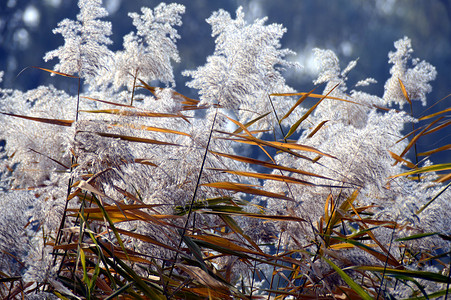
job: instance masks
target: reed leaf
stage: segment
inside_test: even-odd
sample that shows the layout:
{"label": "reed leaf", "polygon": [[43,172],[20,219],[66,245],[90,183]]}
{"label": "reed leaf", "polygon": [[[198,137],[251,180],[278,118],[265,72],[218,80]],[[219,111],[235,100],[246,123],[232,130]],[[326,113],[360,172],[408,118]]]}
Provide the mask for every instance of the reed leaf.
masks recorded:
{"label": "reed leaf", "polygon": [[97,102],[99,102],[115,106],[125,107],[130,108],[135,108],[135,107],[130,105],[118,103],[104,100],[94,98],[85,96],[81,96],[81,98],[86,99]]}
{"label": "reed leaf", "polygon": [[316,108],[322,101],[328,97],[328,95],[340,84],[337,84],[324,96],[320,98],[320,100],[307,111],[296,123],[292,125],[289,131],[285,137],[285,139],[286,139],[293,134],[304,120],[308,118],[308,117]]}
{"label": "reed leaf", "polygon": [[103,137],[113,138],[117,138],[126,141],[142,143],[153,144],[161,145],[176,146],[180,146],[180,145],[172,143],[152,139],[135,137],[131,136],[122,135],[109,133],[95,132],[95,134],[96,134]]}
{"label": "reed leaf", "polygon": [[162,128],[158,127],[141,125],[127,124],[111,124],[110,126],[114,127],[118,127],[129,128],[140,130],[158,132],[165,133],[178,134],[176,135],[190,136],[190,134],[183,132],[175,130],[168,129],[166,128]]}
{"label": "reed leaf", "polygon": [[449,144],[435,149],[420,153],[418,153],[418,156],[429,156],[429,155],[437,153],[442,151],[449,150],[451,149],[451,144]]}
{"label": "reed leaf", "polygon": [[438,273],[423,271],[409,270],[405,269],[401,270],[399,269],[387,268],[376,266],[356,266],[348,268],[350,269],[360,270],[387,274],[392,275],[399,275],[412,277],[440,283],[447,283],[448,277]]}
{"label": "reed leaf", "polygon": [[426,116],[424,116],[418,119],[421,121],[436,117],[436,116],[450,112],[451,112],[451,108],[447,108],[445,109],[440,111]]}
{"label": "reed leaf", "polygon": [[320,125],[319,123],[315,128],[307,137],[308,138],[310,138],[314,136],[319,130],[320,129],[330,120],[325,120],[321,122],[320,121]]}
{"label": "reed leaf", "polygon": [[11,116],[15,117],[29,120],[37,122],[44,123],[61,126],[71,127],[74,122],[73,120],[52,119],[48,118],[34,117],[21,115],[3,112],[0,112],[0,114]]}
{"label": "reed leaf", "polygon": [[297,101],[283,117],[279,120],[279,124],[281,124],[282,121],[290,116],[293,111],[307,98],[318,88],[316,87],[309,92],[302,95]]}
{"label": "reed leaf", "polygon": [[[41,70],[54,74],[65,77],[74,78],[79,78],[78,76],[72,75],[65,73],[52,70],[40,67],[35,66],[31,66],[29,67]],[[19,74],[23,72],[23,70],[19,73]],[[26,69],[25,67],[24,71]]]}
{"label": "reed leaf", "polygon": [[80,110],[80,112],[83,112],[97,114],[109,114],[122,116],[133,117],[144,117],[171,118],[181,118],[186,119],[190,117],[180,114],[162,113],[158,113],[146,111],[133,111],[129,110],[111,109],[101,109],[99,110]]}
{"label": "reed leaf", "polygon": [[411,106],[412,106],[412,103],[409,97],[406,89],[403,83],[399,77],[398,80],[398,81],[400,85],[401,89],[402,92],[404,96]]}
{"label": "reed leaf", "polygon": [[[430,128],[436,123],[442,119],[444,118],[442,117],[432,122],[428,125],[415,136],[414,136],[408,144],[403,151],[399,156],[399,157],[403,157],[411,148],[411,147],[415,145],[415,144],[422,135]],[[397,163],[398,162],[395,162],[395,166]]]}
{"label": "reed leaf", "polygon": [[332,267],[340,276],[349,286],[351,288],[363,299],[368,300],[372,300],[373,298],[358,284],[353,280],[341,269],[330,260],[324,257],[321,258]]}
{"label": "reed leaf", "polygon": [[389,177],[390,178],[394,178],[402,176],[406,176],[418,174],[422,173],[433,172],[437,172],[442,171],[451,170],[451,163],[447,163],[443,164],[437,164],[435,165],[427,166],[410,171],[394,175]]}
{"label": "reed leaf", "polygon": [[333,180],[333,179],[317,174],[305,171],[292,168],[279,165],[273,163],[267,162],[252,158],[241,156],[223,153],[218,152],[214,151],[209,151],[213,154],[229,158],[234,160],[251,164],[259,165],[268,168],[281,170],[295,173],[303,175],[311,176],[329,180]]}
{"label": "reed leaf", "polygon": [[[263,114],[248,122],[243,125],[247,128],[252,125],[258,121],[262,119],[271,113],[272,112],[268,112],[268,113]],[[233,132],[234,134],[238,134],[242,132],[244,130],[240,127]]]}
{"label": "reed leaf", "polygon": [[230,182],[215,182],[213,183],[209,183],[201,184],[201,186],[213,187],[214,188],[229,190],[249,194],[259,195],[267,197],[283,199],[292,201],[293,199],[282,194],[275,193],[257,189],[251,186],[252,185]]}

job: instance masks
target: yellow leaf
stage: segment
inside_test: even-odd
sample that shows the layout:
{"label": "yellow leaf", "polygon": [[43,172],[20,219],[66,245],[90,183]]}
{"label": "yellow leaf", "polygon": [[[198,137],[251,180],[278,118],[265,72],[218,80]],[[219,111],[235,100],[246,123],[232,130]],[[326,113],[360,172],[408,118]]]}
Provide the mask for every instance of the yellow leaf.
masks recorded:
{"label": "yellow leaf", "polygon": [[435,153],[446,150],[450,150],[451,148],[451,144],[449,144],[444,146],[425,152],[420,153],[417,155],[422,156],[428,156]]}
{"label": "yellow leaf", "polygon": [[326,121],[322,121],[307,137],[308,138],[309,138],[313,137],[314,133],[315,135],[323,125],[328,122],[328,120],[324,120]]}
{"label": "yellow leaf", "polygon": [[436,116],[444,113],[451,112],[451,108],[447,108],[443,110],[432,114],[430,115],[429,115],[419,118],[420,121],[432,118]]}
{"label": "yellow leaf", "polygon": [[66,77],[75,78],[79,78],[78,76],[72,75],[65,73],[60,72],[48,69],[34,66],[30,66],[33,68],[39,69],[47,72],[55,74]]}
{"label": "yellow leaf", "polygon": [[399,83],[403,94],[406,99],[409,103],[411,106],[412,104],[412,103],[409,97],[405,87],[403,83],[399,77],[398,79]]}
{"label": "yellow leaf", "polygon": [[394,153],[390,151],[389,152],[389,153],[392,157],[394,159],[398,162],[403,162],[401,163],[407,164],[405,165],[412,169],[416,169],[418,167],[412,163],[399,156]]}
{"label": "yellow leaf", "polygon": [[279,124],[285,119],[293,112],[295,108],[299,106],[305,99],[309,97],[311,93],[317,89],[317,87],[316,87],[310,91],[311,92],[306,93],[299,98],[298,100],[282,118],[280,119]]}

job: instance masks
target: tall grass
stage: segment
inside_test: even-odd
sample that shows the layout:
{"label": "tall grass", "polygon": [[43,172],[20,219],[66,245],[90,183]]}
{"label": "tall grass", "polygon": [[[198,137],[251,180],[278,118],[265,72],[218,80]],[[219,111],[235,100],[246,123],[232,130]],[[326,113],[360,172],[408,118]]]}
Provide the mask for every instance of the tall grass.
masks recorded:
{"label": "tall grass", "polygon": [[[222,112],[221,103],[206,104],[171,90],[165,94],[135,73],[129,77],[132,87],[124,101],[99,99],[94,92],[82,95],[79,90],[72,108],[77,117],[69,119],[1,112],[11,122],[21,119],[30,128],[36,124],[73,129],[70,153],[70,165],[55,158],[55,153],[37,153],[40,158],[59,164],[67,174],[66,197],[58,228],[38,230],[46,246],[52,249],[48,276],[41,280],[29,281],[21,275],[0,273],[0,294],[2,298],[55,297],[65,299],[393,299],[400,288],[412,299],[448,298],[450,291],[450,228],[432,232],[423,230],[417,223],[435,202],[449,196],[451,163],[421,165],[421,157],[432,157],[450,149],[449,145],[415,154],[415,163],[404,156],[428,134],[439,135],[449,124],[449,109],[420,117],[411,132],[399,138],[399,144],[406,141],[401,152],[390,152],[392,164],[402,164],[407,171],[384,178],[385,184],[381,189],[391,191],[399,178],[412,183],[435,187],[434,194],[418,207],[411,219],[392,217],[387,213],[381,214],[383,206],[402,198],[402,189],[396,189],[390,199],[375,199],[368,205],[367,177],[355,180],[344,170],[333,170],[334,162],[338,163],[342,149],[330,151],[289,139],[302,131],[306,132],[306,140],[316,137],[334,126],[330,120],[311,118],[326,101],[346,105],[351,110],[362,106],[374,112],[389,113],[389,108],[360,103],[334,95],[342,86],[340,82],[316,95],[316,86],[309,92],[275,91],[259,101],[276,101],[285,97],[297,97],[291,107],[282,113],[271,103],[271,110],[259,113],[245,123]],[[138,91],[156,101],[175,101],[177,110],[152,110],[141,107]],[[320,195],[314,207],[319,213],[306,211],[300,216],[297,187],[308,193]],[[146,182],[163,183],[164,174],[186,177],[174,179],[175,185],[160,185],[158,194],[144,188]],[[241,145],[253,148],[261,154],[258,158],[231,151]],[[50,185],[43,190],[35,186],[37,200],[52,198]],[[275,116],[278,125],[264,131],[257,125]],[[409,88],[399,78],[398,87],[411,106]],[[422,241],[434,237],[441,248],[422,247]],[[140,158],[126,151],[137,148],[150,156]],[[196,164],[188,168],[186,156],[196,152]],[[69,77],[73,75],[40,68],[41,71]],[[201,127],[203,139],[196,136],[195,126]],[[202,123],[196,123],[196,115],[206,115]],[[173,201],[153,201],[162,195]],[[27,172],[11,166],[11,173]],[[356,158],[372,154],[354,152]],[[345,133],[330,137],[346,139]],[[102,145],[106,145],[106,152],[97,152]],[[181,189],[187,196],[182,199]]]}

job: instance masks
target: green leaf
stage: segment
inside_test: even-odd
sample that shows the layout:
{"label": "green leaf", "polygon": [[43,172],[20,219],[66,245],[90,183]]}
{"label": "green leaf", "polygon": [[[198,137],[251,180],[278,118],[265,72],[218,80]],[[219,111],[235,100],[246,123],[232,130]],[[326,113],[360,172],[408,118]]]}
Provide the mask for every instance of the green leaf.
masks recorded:
{"label": "green leaf", "polygon": [[419,214],[425,209],[434,201],[444,192],[451,186],[451,182],[446,186],[436,195],[429,201],[419,209],[416,213],[417,214]]}
{"label": "green leaf", "polygon": [[392,176],[389,178],[394,178],[396,177],[412,175],[421,173],[432,172],[436,172],[448,170],[451,170],[451,163],[447,163],[443,164],[439,164],[423,167],[418,169],[403,173]]}
{"label": "green leaf", "polygon": [[90,281],[89,282],[89,286],[88,284],[89,291],[92,291],[96,283],[97,279],[100,273],[100,261],[98,260],[95,267],[94,273]]}
{"label": "green leaf", "polygon": [[132,282],[129,282],[117,290],[112,294],[110,295],[106,298],[104,299],[107,300],[113,299],[117,296],[121,294],[125,291],[130,287],[136,283]]}
{"label": "green leaf", "polygon": [[331,261],[328,259],[324,257],[321,258],[328,263],[341,277],[349,286],[351,288],[363,299],[368,300],[372,300],[373,298],[358,284],[354,281],[341,269]]}
{"label": "green leaf", "polygon": [[[440,297],[441,296],[448,294],[446,293],[451,294],[451,289],[445,289],[443,290],[429,294],[429,295],[422,297],[408,298],[408,300],[427,300]],[[407,300],[407,298],[405,299]]]}
{"label": "green leaf", "polygon": [[423,286],[418,282],[412,278],[407,276],[398,275],[393,277],[397,277],[395,278],[399,279],[412,282],[413,283],[417,286],[424,296],[424,297],[421,298],[429,299],[429,298]]}
{"label": "green leaf", "polygon": [[86,261],[85,254],[82,248],[79,249],[81,264],[82,264],[83,272],[83,279],[82,279],[86,284],[89,280],[87,274]]}
{"label": "green leaf", "polygon": [[97,244],[109,255],[114,258],[114,260],[108,259],[110,258],[105,257],[105,262],[117,271],[120,275],[125,277],[128,280],[135,283],[138,288],[143,292],[151,299],[166,299],[161,292],[154,287],[144,281],[136,272],[120,259],[115,257],[111,251],[101,243]]}
{"label": "green leaf", "polygon": [[396,239],[396,241],[405,241],[419,239],[426,237],[435,235],[440,234],[437,232],[431,232],[433,233],[429,233],[417,234],[402,238]]}
{"label": "green leaf", "polygon": [[449,277],[437,273],[422,271],[407,270],[403,270],[388,268],[373,266],[357,266],[351,268],[353,269],[362,270],[374,272],[378,272],[393,275],[402,275],[431,281],[441,283],[447,283]]}

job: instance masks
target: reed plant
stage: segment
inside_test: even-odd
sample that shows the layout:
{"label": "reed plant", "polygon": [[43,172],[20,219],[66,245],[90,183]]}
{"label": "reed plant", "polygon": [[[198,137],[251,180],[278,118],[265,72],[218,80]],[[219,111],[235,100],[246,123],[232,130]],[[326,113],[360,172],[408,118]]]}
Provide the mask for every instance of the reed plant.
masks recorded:
{"label": "reed plant", "polygon": [[185,6],[178,4],[163,4],[129,14],[136,30],[124,36],[123,51],[109,51],[111,23],[100,20],[108,14],[99,0],[80,0],[78,19],[61,21],[53,32],[63,36],[65,45],[46,54],[45,60],[60,59],[53,69],[34,67],[25,72],[46,72],[72,82],[79,90],[75,96],[47,85],[25,92],[9,89],[0,89],[0,138],[6,141],[1,162],[0,235],[0,296],[5,299],[412,299],[448,298],[450,293],[451,163],[433,164],[434,156],[450,151],[448,145],[419,153],[415,146],[427,135],[438,136],[449,127],[449,108],[414,118],[412,101],[420,100],[424,106],[436,72],[431,64],[413,57],[409,38],[397,40],[388,60],[392,67],[382,95],[372,95],[356,89],[375,82],[373,78],[363,79],[347,89],[347,76],[358,63],[352,60],[342,71],[338,57],[330,50],[314,49],[321,70],[310,91],[299,92],[285,83],[283,69],[299,67],[286,58],[294,53],[279,44],[285,30],[281,24],[266,24],[266,18],[247,23],[241,8],[234,17],[220,9],[208,19],[217,46],[204,65],[182,73],[192,79],[186,85],[199,93],[196,100],[176,91],[172,63],[180,60],[176,44]]}

